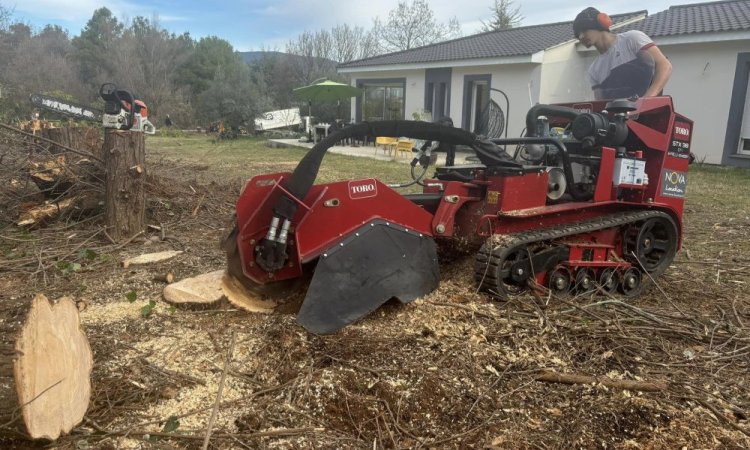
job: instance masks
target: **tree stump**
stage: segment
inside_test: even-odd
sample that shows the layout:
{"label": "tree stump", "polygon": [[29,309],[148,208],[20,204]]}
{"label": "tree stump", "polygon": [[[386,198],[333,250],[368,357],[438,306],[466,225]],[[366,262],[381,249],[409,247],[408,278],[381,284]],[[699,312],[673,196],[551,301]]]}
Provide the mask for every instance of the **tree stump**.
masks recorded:
{"label": "tree stump", "polygon": [[[4,323],[0,335],[2,342],[0,347],[4,362],[0,366],[0,403],[0,436],[9,437],[21,435],[35,439],[55,440],[81,422],[88,407],[91,393],[90,379],[93,362],[91,349],[80,325],[78,308],[70,298],[62,298],[54,305],[41,293],[33,299],[29,306],[23,304],[25,318]],[[12,375],[14,383],[5,382]]]}
{"label": "tree stump", "polygon": [[105,223],[111,237],[117,241],[127,239],[144,230],[145,226],[145,133],[106,129],[103,149],[106,174],[105,186],[106,200]]}
{"label": "tree stump", "polygon": [[[67,126],[59,128],[49,128],[42,130],[41,136],[71,148],[85,152],[89,152],[98,158],[104,159],[101,153],[102,149],[102,141],[99,133],[99,129],[94,127],[74,127]],[[49,152],[53,154],[62,153],[66,153],[66,150],[60,147],[52,146]]]}

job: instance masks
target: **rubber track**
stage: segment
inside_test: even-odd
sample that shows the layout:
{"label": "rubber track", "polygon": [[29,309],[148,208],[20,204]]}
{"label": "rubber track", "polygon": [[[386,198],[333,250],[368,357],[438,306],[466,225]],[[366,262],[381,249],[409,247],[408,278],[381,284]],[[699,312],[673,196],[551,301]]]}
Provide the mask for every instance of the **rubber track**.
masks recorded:
{"label": "rubber track", "polygon": [[502,281],[495,276],[500,270],[499,264],[514,250],[520,246],[562,238],[584,233],[607,229],[658,217],[665,218],[674,224],[673,219],[666,213],[659,211],[636,211],[606,215],[595,219],[573,223],[563,226],[557,226],[501,236],[502,242],[490,249],[492,238],[488,239],[482,246],[475,258],[475,280],[477,284],[481,283],[480,290],[490,293],[496,296],[503,293]]}

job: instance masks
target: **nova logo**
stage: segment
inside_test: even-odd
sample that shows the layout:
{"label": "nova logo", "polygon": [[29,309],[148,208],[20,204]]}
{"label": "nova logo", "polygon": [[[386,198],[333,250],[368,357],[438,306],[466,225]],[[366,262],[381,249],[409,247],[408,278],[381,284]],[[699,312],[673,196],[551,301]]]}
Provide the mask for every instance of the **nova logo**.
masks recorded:
{"label": "nova logo", "polygon": [[672,171],[666,171],[665,174],[668,181],[673,185],[686,184],[686,178],[684,173]]}
{"label": "nova logo", "polygon": [[351,199],[358,199],[372,197],[377,195],[377,186],[375,180],[370,179],[368,180],[358,180],[360,181],[349,182],[349,194]]}
{"label": "nova logo", "polygon": [[663,171],[661,186],[661,195],[666,197],[681,198],[685,197],[687,185],[687,174],[683,172],[668,170]]}

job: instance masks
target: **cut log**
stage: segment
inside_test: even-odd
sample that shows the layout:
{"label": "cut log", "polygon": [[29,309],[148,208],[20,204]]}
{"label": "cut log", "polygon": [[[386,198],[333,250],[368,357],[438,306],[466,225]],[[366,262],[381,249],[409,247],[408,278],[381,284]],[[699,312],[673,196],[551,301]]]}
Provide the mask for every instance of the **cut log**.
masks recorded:
{"label": "cut log", "polygon": [[19,216],[17,223],[20,226],[24,226],[39,225],[61,217],[64,213],[87,214],[100,208],[100,203],[99,196],[93,192],[89,192],[77,196],[68,198],[55,202],[48,202],[42,205],[33,207],[22,212]]}
{"label": "cut log", "polygon": [[175,283],[171,284],[164,288],[163,295],[165,301],[174,304],[210,305],[220,302],[224,296],[221,281],[224,271],[220,270],[185,279]]}
{"label": "cut log", "polygon": [[169,260],[183,253],[183,251],[164,251],[155,253],[143,254],[136,257],[126,259],[122,263],[123,268],[127,268],[133,265],[143,265],[155,263],[164,261]]}
{"label": "cut log", "polygon": [[548,370],[544,370],[537,376],[536,380],[545,382],[567,384],[600,384],[607,387],[618,389],[635,391],[652,392],[663,391],[667,389],[667,383],[659,381],[653,381],[617,380],[606,377],[598,377],[576,374],[563,374]]}
{"label": "cut log", "polygon": [[158,275],[153,278],[154,281],[163,282],[169,284],[173,283],[175,278],[173,273],[171,272],[166,272],[166,273],[162,275]]}
{"label": "cut log", "polygon": [[[70,298],[62,298],[54,305],[42,294],[35,297],[30,304],[25,319],[13,322],[19,327],[11,332],[10,328],[3,328],[3,344],[7,345],[9,339],[15,341],[10,348],[13,356],[12,370],[15,392],[3,390],[0,395],[3,405],[0,411],[0,422],[9,426],[0,429],[0,436],[12,431],[21,432],[31,438],[55,440],[62,434],[68,433],[81,422],[88,407],[91,393],[90,379],[93,362],[92,353],[86,337],[81,328],[78,308]],[[8,377],[9,365],[2,364],[0,368],[0,377]]]}
{"label": "cut log", "polygon": [[129,169],[135,166],[145,167],[145,137],[143,133],[107,129],[105,133],[104,148],[104,155],[106,174],[105,186],[106,200],[105,224],[110,235],[115,241],[123,241],[145,230],[145,169],[139,172]]}

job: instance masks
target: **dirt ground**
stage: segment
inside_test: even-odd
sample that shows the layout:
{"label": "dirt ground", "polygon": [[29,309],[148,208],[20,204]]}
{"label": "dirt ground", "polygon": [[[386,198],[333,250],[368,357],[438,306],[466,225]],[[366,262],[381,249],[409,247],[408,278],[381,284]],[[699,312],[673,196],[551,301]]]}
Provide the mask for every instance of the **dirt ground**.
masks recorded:
{"label": "dirt ground", "polygon": [[[152,153],[149,157],[148,223],[160,226],[124,245],[110,244],[95,221],[23,233],[10,227],[1,231],[5,253],[0,268],[0,298],[6,320],[11,320],[38,291],[53,299],[66,295],[88,303],[80,316],[94,352],[93,394],[86,421],[56,443],[56,449],[201,448],[220,384],[222,391],[209,448],[348,449],[417,448],[547,449],[595,448],[608,449],[750,448],[750,296],[748,291],[750,260],[750,194],[737,189],[750,181],[749,175],[704,169],[692,173],[685,218],[685,247],[669,270],[635,300],[588,295],[561,299],[525,295],[501,304],[475,292],[471,255],[441,266],[442,285],[433,293],[408,305],[390,303],[365,319],[329,337],[307,333],[290,314],[252,315],[225,304],[207,309],[172,308],[160,299],[164,284],[153,278],[170,270],[180,279],[224,268],[225,262],[217,243],[227,228],[242,182],[203,164]],[[598,383],[569,385],[536,381],[541,370],[665,384],[666,388],[652,392],[627,391]],[[119,262],[127,257],[164,250],[185,251],[169,262],[123,269]],[[2,448],[45,447],[18,439],[4,438]],[[80,268],[58,263],[76,257]],[[44,254],[56,262],[44,265]]]}

